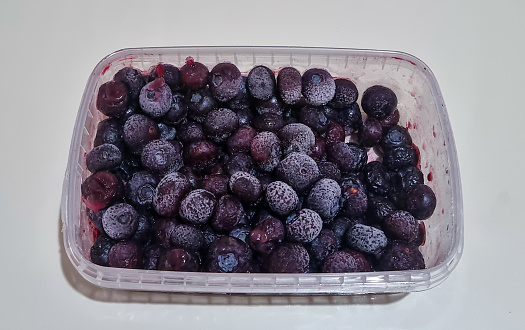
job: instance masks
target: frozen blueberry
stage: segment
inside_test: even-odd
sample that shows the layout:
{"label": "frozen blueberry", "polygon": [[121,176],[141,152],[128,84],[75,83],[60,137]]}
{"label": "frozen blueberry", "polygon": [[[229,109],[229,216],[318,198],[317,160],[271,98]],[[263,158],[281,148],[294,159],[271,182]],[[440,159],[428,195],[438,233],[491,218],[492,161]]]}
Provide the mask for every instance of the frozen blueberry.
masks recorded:
{"label": "frozen blueberry", "polygon": [[381,162],[377,161],[373,161],[366,164],[363,172],[365,175],[365,180],[368,190],[374,193],[379,195],[386,196],[392,191],[392,178],[391,173]]}
{"label": "frozen blueberry", "polygon": [[244,216],[244,210],[242,205],[240,201],[235,197],[231,195],[224,195],[219,199],[215,213],[212,218],[210,222],[210,226],[218,233],[228,233],[236,226],[240,223]]}
{"label": "frozen blueberry", "polygon": [[315,143],[310,154],[309,153],[310,157],[316,161],[322,161],[326,160],[326,143],[324,138],[320,136],[316,136],[315,139]]}
{"label": "frozen blueberry", "polygon": [[342,124],[349,129],[350,132],[353,132],[359,129],[363,124],[362,116],[360,108],[358,103],[354,103],[350,106],[339,110],[340,118]]}
{"label": "frozen blueberry", "polygon": [[333,98],[330,102],[329,105],[334,108],[339,109],[347,108],[357,101],[358,95],[358,91],[356,85],[351,81],[347,79],[339,78],[334,80],[335,86],[335,93]]}
{"label": "frozen blueberry", "polygon": [[309,253],[310,257],[310,261],[315,271],[319,271],[325,258],[330,254],[338,250],[338,242],[336,237],[333,231],[325,228],[326,229],[322,229],[318,236],[310,243],[306,247]]}
{"label": "frozen blueberry", "polygon": [[179,123],[184,119],[185,119],[188,113],[189,109],[188,104],[186,100],[183,95],[179,93],[172,94],[172,97],[170,107],[168,111],[161,119],[164,123],[171,125],[175,125]]}
{"label": "frozen blueberry", "polygon": [[225,108],[220,108],[210,111],[207,115],[203,127],[205,132],[209,138],[218,143],[223,141],[231,135],[237,128],[239,124],[238,122],[238,118],[235,112],[229,109]]}
{"label": "frozen blueberry", "polygon": [[325,178],[331,179],[336,181],[337,182],[341,182],[342,177],[341,174],[339,167],[335,164],[331,162],[326,161],[322,161],[317,163],[320,173],[320,179]]}
{"label": "frozen blueberry", "polygon": [[122,154],[118,147],[112,144],[106,143],[93,148],[86,156],[86,163],[88,170],[94,173],[99,171],[110,170],[115,168],[119,166],[122,161]]}
{"label": "frozen blueberry", "polygon": [[296,213],[293,213],[287,218],[286,223],[286,236],[289,241],[304,243],[310,242],[318,236],[321,230],[323,225],[323,221],[319,214],[312,210],[308,209],[303,209]]}
{"label": "frozen blueberry", "polygon": [[416,184],[407,188],[407,209],[416,219],[423,220],[428,219],[433,213],[436,206],[436,197],[432,189],[428,186],[424,184]]}
{"label": "frozen blueberry", "polygon": [[325,138],[326,144],[330,144],[338,142],[344,142],[345,140],[345,130],[343,126],[344,125],[333,123],[332,123],[328,125],[325,135]]}
{"label": "frozen blueberry", "polygon": [[125,240],[130,238],[135,232],[138,226],[139,218],[139,214],[131,205],[124,203],[118,203],[108,208],[104,214],[102,221],[104,232],[111,238],[115,240]]}
{"label": "frozen blueberry", "polygon": [[270,210],[274,212],[280,216],[286,216],[291,212],[297,209],[299,205],[299,199],[296,192],[292,187],[285,183],[281,181],[274,181],[267,186],[265,193],[266,201]]}
{"label": "frozen blueberry", "polygon": [[227,194],[228,192],[228,188],[229,176],[224,174],[213,174],[211,175],[206,175],[202,180],[200,186],[201,189],[204,189],[214,194],[218,198]]}
{"label": "frozen blueberry", "polygon": [[328,119],[323,111],[322,107],[318,107],[309,105],[307,105],[300,110],[298,119],[302,123],[310,127],[311,129],[319,134],[323,134],[328,128],[329,123],[330,123]]}
{"label": "frozen blueberry", "polygon": [[285,126],[284,118],[280,115],[272,113],[266,113],[261,115],[257,115],[253,120],[253,125],[259,132],[264,131],[268,131],[277,133],[281,129]]}
{"label": "frozen blueberry", "polygon": [[340,206],[339,202],[341,195],[341,188],[336,181],[329,179],[322,179],[317,181],[310,191],[306,200],[306,204],[308,208],[318,213],[325,222],[328,222],[336,216],[339,211]]}
{"label": "frozen blueberry", "polygon": [[102,171],[93,174],[86,178],[82,184],[81,187],[82,198],[86,206],[90,209],[96,212],[105,208],[122,197],[124,192],[124,186],[122,181],[117,176],[110,172]]}
{"label": "frozen blueberry", "polygon": [[112,246],[109,252],[108,264],[110,267],[123,268],[127,268],[136,269],[142,267],[142,251],[140,247],[135,242],[131,241],[123,241],[117,243]]}
{"label": "frozen blueberry", "polygon": [[364,111],[368,116],[376,119],[381,120],[385,118],[391,114],[397,106],[397,98],[394,92],[390,89],[384,86],[379,85],[375,85],[366,89],[362,96],[361,105]]}
{"label": "frozen blueberry", "polygon": [[249,155],[244,153],[239,153],[232,155],[228,160],[225,165],[225,172],[230,176],[239,171],[251,173],[253,168],[254,164],[253,158]]}
{"label": "frozen blueberry", "polygon": [[302,94],[302,81],[300,72],[296,68],[292,67],[283,67],[279,72],[277,76],[277,86],[279,95],[283,101],[287,104],[293,104],[297,102],[301,98]]}
{"label": "frozen blueberry", "polygon": [[344,251],[350,254],[351,254],[356,262],[356,272],[369,272],[373,270],[372,267],[371,263],[369,259],[364,253],[357,251],[349,249],[347,249]]}
{"label": "frozen blueberry", "polygon": [[251,231],[248,239],[248,243],[252,249],[263,254],[269,254],[284,240],[285,236],[285,229],[283,223],[278,219],[274,217],[269,216],[260,221]]}
{"label": "frozen blueberry", "polygon": [[163,78],[158,78],[153,81],[148,83],[141,89],[139,97],[139,101],[141,109],[148,115],[153,118],[157,118],[161,117],[166,114],[169,110],[171,105],[172,97],[172,93],[170,87],[165,83]]}
{"label": "frozen blueberry", "polygon": [[105,235],[99,235],[93,244],[90,250],[90,257],[92,262],[99,265],[104,266],[109,266],[109,252],[111,248],[116,242],[107,236]]}
{"label": "frozen blueberry", "polygon": [[286,155],[292,152],[300,152],[310,155],[315,144],[315,136],[312,130],[307,126],[301,123],[293,123],[285,126],[280,130],[278,135],[282,142],[283,155]]}
{"label": "frozen blueberry", "polygon": [[342,184],[341,212],[346,216],[352,218],[356,218],[364,215],[368,208],[368,197],[365,190],[355,186],[347,185],[344,180]]}
{"label": "frozen blueberry", "polygon": [[199,258],[196,254],[181,248],[172,248],[161,255],[158,261],[158,269],[165,271],[179,271],[194,272],[199,270],[200,263]]}
{"label": "frozen blueberry", "polygon": [[165,81],[166,84],[170,87],[172,91],[178,91],[181,86],[181,77],[180,70],[175,66],[170,64],[164,63],[158,63],[153,69],[150,73],[148,77],[148,81],[153,81],[157,78],[162,77]]}
{"label": "frozen blueberry", "polygon": [[273,114],[281,116],[283,112],[283,108],[282,101],[275,96],[272,96],[270,99],[266,100],[256,100],[256,105],[255,107],[256,111],[259,115],[268,114]]}
{"label": "frozen blueberry", "polygon": [[198,169],[204,169],[212,165],[217,162],[218,156],[218,150],[216,145],[212,141],[206,140],[202,140],[200,141],[194,141],[189,144],[185,145],[183,155],[184,163],[188,165],[192,166]]}
{"label": "frozen blueberry", "polygon": [[155,242],[161,246],[165,248],[169,248],[172,244],[172,240],[171,236],[175,228],[179,223],[173,218],[161,218],[156,221],[154,227],[154,234]]}
{"label": "frozen blueberry", "polygon": [[208,81],[208,77],[209,71],[207,67],[203,64],[199,62],[195,62],[192,57],[188,57],[184,66],[181,67],[180,72],[181,84],[191,91],[195,91],[201,89],[207,85]]}
{"label": "frozen blueberry", "polygon": [[345,233],[345,240],[348,245],[354,249],[366,253],[372,253],[370,254],[378,253],[387,246],[388,240],[384,232],[380,229],[362,224],[355,224]]}
{"label": "frozen blueberry", "polygon": [[208,82],[211,93],[218,101],[223,102],[229,101],[239,93],[243,82],[241,73],[235,65],[231,63],[224,62],[218,64],[212,69],[208,78]]}
{"label": "frozen blueberry", "polygon": [[147,212],[139,213],[138,224],[136,231],[130,239],[142,245],[145,245],[149,243],[151,239],[155,222],[155,217],[151,213]]}
{"label": "frozen blueberry", "polygon": [[228,236],[223,236],[218,238],[210,245],[207,256],[207,270],[211,272],[232,273],[243,273],[251,271],[252,261],[252,252],[250,248],[247,244],[236,238]]}
{"label": "frozen blueberry", "polygon": [[155,245],[149,245],[144,247],[143,250],[143,268],[147,270],[154,270],[158,269],[158,262],[160,257],[163,252],[163,248],[159,245],[153,244]]}
{"label": "frozen blueberry", "polygon": [[144,146],[151,141],[160,138],[160,132],[156,122],[144,115],[140,114],[134,114],[126,120],[123,130],[123,137],[124,141],[133,153],[140,155]]}
{"label": "frozen blueberry", "polygon": [[227,106],[231,109],[237,112],[243,110],[247,110],[252,111],[250,109],[252,105],[252,99],[248,92],[246,88],[246,84],[247,78],[246,76],[242,76],[242,82],[238,93],[233,98],[226,102]]}
{"label": "frozen blueberry", "polygon": [[340,273],[357,272],[357,265],[356,261],[353,256],[349,253],[345,251],[336,251],[325,258],[322,269],[322,273]]}
{"label": "frozen blueberry", "polygon": [[227,140],[226,143],[230,154],[233,154],[241,152],[250,152],[251,143],[252,139],[256,136],[257,132],[255,129],[247,125],[240,126]]}
{"label": "frozen blueberry", "polygon": [[176,127],[178,127],[176,135],[177,137],[182,143],[187,144],[191,142],[201,141],[206,139],[202,125],[202,124],[192,121],[187,121]]}
{"label": "frozen blueberry", "polygon": [[206,190],[201,189],[197,189],[190,192],[181,202],[179,212],[181,219],[190,224],[196,226],[200,226],[206,223],[212,217],[217,205],[217,200],[213,194]]}
{"label": "frozen blueberry", "polygon": [[424,176],[420,169],[414,166],[404,167],[399,169],[394,172],[392,177],[394,185],[398,186],[399,188],[406,189],[411,186],[416,184],[420,184],[424,183]]}
{"label": "frozen blueberry", "polygon": [[316,162],[310,157],[303,153],[293,152],[284,158],[279,164],[276,169],[276,175],[278,179],[288,184],[299,193],[302,193],[313,185],[318,180],[320,173]]}
{"label": "frozen blueberry", "polygon": [[379,143],[383,151],[397,147],[401,146],[412,145],[412,139],[407,129],[398,125],[396,125],[384,130],[385,131]]}
{"label": "frozen blueberry", "polygon": [[128,108],[129,98],[128,89],[126,85],[120,82],[110,81],[100,86],[97,97],[96,105],[97,109],[105,115],[111,117],[117,117],[121,116],[125,113]]}
{"label": "frozen blueberry", "polygon": [[342,173],[349,172],[357,172],[363,169],[363,168],[367,162],[368,158],[367,152],[365,148],[351,142],[347,143],[343,142],[337,142],[331,144],[327,146],[327,159],[332,162],[338,165]]}
{"label": "frozen blueberry", "polygon": [[131,67],[125,67],[118,71],[115,75],[113,81],[123,83],[128,87],[130,99],[134,101],[138,100],[140,91],[146,83],[146,82],[141,72]]}
{"label": "frozen blueberry", "polygon": [[262,100],[268,100],[274,95],[276,87],[275,75],[274,72],[267,67],[260,65],[251,69],[247,77],[247,89],[252,96],[257,99]]}
{"label": "frozen blueberry", "polygon": [[302,78],[302,92],[307,102],[308,103],[315,106],[327,104],[335,96],[335,88],[336,86],[334,80],[328,71],[324,70],[325,69],[312,68],[303,73]]}
{"label": "frozen blueberry", "polygon": [[340,217],[342,216],[335,218],[332,222],[328,223],[325,227],[333,232],[334,235],[337,243],[337,247],[338,249],[342,246],[343,242],[344,235],[346,232],[355,222],[350,219],[346,217]]}
{"label": "frozen blueberry", "polygon": [[193,226],[186,224],[178,224],[173,227],[173,231],[171,233],[171,246],[175,247],[182,248],[189,251],[196,251],[200,250],[203,245],[204,236],[201,230]]}
{"label": "frozen blueberry", "polygon": [[162,178],[156,188],[154,197],[153,198],[153,207],[158,214],[165,217],[172,217],[178,215],[181,200],[188,194],[191,188],[191,184],[187,178],[182,174],[177,172],[168,174]]}
{"label": "frozen blueberry", "polygon": [[250,153],[255,163],[261,170],[269,172],[273,171],[277,166],[281,158],[281,142],[277,135],[271,132],[266,131],[258,133],[252,140],[250,147]]}
{"label": "frozen blueberry", "polygon": [[283,243],[277,247],[269,257],[267,267],[267,271],[271,273],[306,273],[308,269],[310,258],[306,248],[297,243]]}
{"label": "frozen blueberry", "polygon": [[377,223],[381,223],[385,217],[397,209],[396,208],[395,205],[386,197],[372,194],[368,194],[368,206],[366,214],[367,221],[372,224]]}
{"label": "frozen blueberry", "polygon": [[394,241],[386,247],[384,252],[378,261],[378,265],[377,266],[378,270],[388,271],[407,270],[417,270],[425,268],[425,262],[423,257],[416,245],[401,241]]}
{"label": "frozen blueberry", "polygon": [[141,156],[141,162],[145,169],[153,173],[162,175],[179,170],[183,165],[181,150],[175,147],[174,144],[165,140],[158,139],[150,142],[144,146]]}
{"label": "frozen blueberry", "polygon": [[415,239],[419,232],[419,226],[418,222],[409,212],[402,210],[396,210],[384,218],[381,226],[387,236],[392,239],[397,240],[402,240],[407,242],[411,242]]}
{"label": "frozen blueberry", "polygon": [[228,236],[230,236],[238,239],[248,244],[249,236],[252,229],[251,226],[247,225],[240,224],[236,226],[228,233]]}
{"label": "frozen blueberry", "polygon": [[211,94],[208,87],[207,87],[194,91],[190,91],[186,94],[185,99],[188,104],[188,118],[197,122],[201,123],[205,120],[206,116],[209,112],[217,107],[217,101]]}
{"label": "frozen blueberry", "polygon": [[108,143],[117,146],[121,151],[124,145],[123,136],[123,126],[117,118],[109,118],[105,119],[98,124],[96,134],[94,141],[94,147],[96,147]]}
{"label": "frozen blueberry", "polygon": [[258,201],[262,194],[262,186],[259,180],[254,176],[246,172],[239,171],[230,176],[229,187],[231,192],[235,196],[240,200],[247,203],[254,203]]}
{"label": "frozen blueberry", "polygon": [[381,124],[383,128],[386,128],[391,127],[398,124],[400,118],[400,114],[398,109],[395,109],[390,115],[380,121]]}
{"label": "frozen blueberry", "polygon": [[403,146],[399,146],[391,149],[386,150],[383,155],[383,164],[390,169],[393,170],[409,166],[414,166],[418,164],[419,156],[417,150],[411,145],[407,145]]}
{"label": "frozen blueberry", "polygon": [[364,122],[362,127],[359,129],[358,138],[360,144],[365,147],[370,148],[376,145],[381,139],[383,135],[383,129],[381,123],[377,119],[369,118]]}

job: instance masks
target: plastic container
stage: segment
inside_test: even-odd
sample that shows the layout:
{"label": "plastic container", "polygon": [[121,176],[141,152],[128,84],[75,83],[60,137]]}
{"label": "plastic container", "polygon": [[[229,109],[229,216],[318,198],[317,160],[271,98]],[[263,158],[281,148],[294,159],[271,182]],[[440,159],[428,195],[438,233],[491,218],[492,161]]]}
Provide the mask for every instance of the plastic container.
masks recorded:
{"label": "plastic container", "polygon": [[[63,185],[62,208],[63,235],[66,252],[74,266],[86,280],[101,287],[136,290],[182,292],[237,293],[262,294],[353,294],[422,291],[436,286],[445,280],[458,263],[463,250],[463,213],[460,177],[456,149],[445,105],[437,81],[427,65],[413,56],[404,53],[389,51],[319,48],[259,47],[172,47],[168,48],[145,48],[120,50],[106,57],[98,63],[88,80],[78,113],[71,144],[68,164]],[[89,253],[93,240],[93,231],[85,214],[80,191],[81,182],[89,175],[85,165],[85,154],[92,148],[97,124],[104,116],[96,110],[95,103],[99,86],[110,79],[123,67],[130,66],[146,72],[160,62],[182,66],[188,55],[212,68],[218,62],[228,61],[237,65],[242,72],[247,72],[255,65],[265,65],[275,70],[285,66],[293,66],[302,72],[311,67],[325,68],[335,77],[346,77],[355,82],[361,95],[366,88],[375,84],[383,84],[393,89],[398,98],[398,108],[401,114],[400,125],[408,128],[420,152],[421,166],[427,184],[432,187],[437,197],[437,205],[433,216],[425,221],[427,234],[426,243],[420,249],[424,256],[427,269],[414,271],[398,271],[355,273],[268,274],[264,273],[238,274],[198,273],[121,269],[98,266],[90,261]]]}

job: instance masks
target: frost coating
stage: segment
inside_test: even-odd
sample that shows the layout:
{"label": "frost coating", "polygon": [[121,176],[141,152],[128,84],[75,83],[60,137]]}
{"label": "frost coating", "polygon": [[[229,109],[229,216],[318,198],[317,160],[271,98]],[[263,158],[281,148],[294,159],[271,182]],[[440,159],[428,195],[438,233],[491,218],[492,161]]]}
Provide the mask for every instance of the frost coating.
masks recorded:
{"label": "frost coating", "polygon": [[305,154],[295,152],[290,154],[279,163],[276,170],[276,174],[279,179],[287,183],[298,192],[303,192],[313,184],[318,178],[320,174],[317,164],[313,159]]}
{"label": "frost coating", "polygon": [[287,219],[286,230],[287,238],[292,241],[303,243],[307,243],[312,241],[318,236],[321,231],[323,223],[322,219],[316,212],[309,209],[301,209],[298,213],[291,216]]}
{"label": "frost coating", "polygon": [[196,189],[187,195],[181,202],[179,213],[180,217],[185,221],[191,224],[198,226],[205,224],[215,211],[217,203],[215,196],[211,193],[206,190],[202,189]]}
{"label": "frost coating", "polygon": [[307,202],[308,207],[316,212],[324,219],[331,219],[335,217],[340,209],[339,200],[341,196],[341,189],[338,183],[331,179],[320,179],[313,187],[308,195]]}
{"label": "frost coating", "polygon": [[253,139],[251,143],[250,151],[253,158],[260,169],[264,171],[269,172],[273,171],[277,166],[281,158],[281,142],[276,134],[268,131],[264,131],[257,134]]}
{"label": "frost coating", "polygon": [[383,231],[374,227],[369,226],[361,224],[355,224],[350,228],[346,234],[346,239],[348,244],[353,248],[359,251],[367,253],[373,253],[378,252],[382,249],[386,247],[388,240]]}
{"label": "frost coating", "polygon": [[153,200],[153,207],[158,214],[165,217],[172,217],[177,215],[179,210],[180,202],[185,195],[191,190],[191,184],[187,178],[182,174],[178,172],[173,172],[163,177],[156,188]]}
{"label": "frost coating", "polygon": [[301,123],[294,123],[284,126],[279,132],[279,138],[281,139],[283,146],[283,153],[286,155],[292,152],[300,152],[309,155],[311,154],[315,144],[315,136],[312,130],[307,126]]}
{"label": "frost coating", "polygon": [[299,199],[296,193],[291,186],[281,181],[274,181],[267,186],[266,191],[266,200],[268,205],[270,209],[278,215],[283,216],[287,215],[294,210],[299,206]]}

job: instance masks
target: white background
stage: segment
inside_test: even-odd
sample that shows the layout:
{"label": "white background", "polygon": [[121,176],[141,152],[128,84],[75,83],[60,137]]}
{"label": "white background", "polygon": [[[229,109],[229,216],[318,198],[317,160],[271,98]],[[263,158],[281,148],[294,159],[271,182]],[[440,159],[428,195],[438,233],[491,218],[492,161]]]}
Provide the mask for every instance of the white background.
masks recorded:
{"label": "white background", "polygon": [[[178,329],[257,329],[280,328],[301,329],[342,328],[427,329],[500,329],[523,328],[525,320],[524,250],[525,242],[523,151],[525,114],[525,24],[522,17],[525,7],[524,1],[331,1],[213,1],[209,3],[196,1],[0,1],[0,211],[0,329],[154,329],[160,327]],[[59,226],[61,189],[74,122],[85,84],[92,69],[102,57],[120,48],[176,45],[280,45],[342,47],[399,50],[418,56],[432,69],[440,85],[449,113],[458,149],[464,196],[465,234],[464,254],[458,266],[443,284],[428,291],[410,294],[354,297],[267,297],[134,293],[100,289],[89,284],[77,275],[64,253]]]}

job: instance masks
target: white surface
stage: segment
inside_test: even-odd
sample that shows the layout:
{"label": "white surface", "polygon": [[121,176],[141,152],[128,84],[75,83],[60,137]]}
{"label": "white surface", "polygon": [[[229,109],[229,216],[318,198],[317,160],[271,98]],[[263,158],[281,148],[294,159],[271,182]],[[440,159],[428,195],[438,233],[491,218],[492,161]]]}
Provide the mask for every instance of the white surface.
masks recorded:
{"label": "white surface", "polygon": [[[247,6],[244,2],[174,2],[91,1],[78,3],[70,2],[4,1],[0,2],[0,60],[3,77],[0,81],[1,118],[0,207],[2,214],[0,313],[1,329],[87,329],[116,328],[135,329],[160,326],[182,329],[293,328],[305,329],[332,328],[421,328],[438,329],[449,328],[506,329],[523,327],[525,305],[524,264],[523,259],[525,223],[522,218],[525,180],[522,172],[524,157],[520,151],[525,141],[522,128],[525,117],[523,110],[525,29],[522,19],[525,3],[518,1],[400,1],[303,1],[300,7],[280,1],[264,2]],[[74,120],[88,75],[102,57],[117,49],[128,47],[171,45],[291,45],[389,49],[407,52],[420,58],[433,70],[442,90],[455,134],[462,176],[465,220],[465,250],[459,265],[442,285],[429,291],[400,295],[344,297],[294,297],[222,296],[138,293],[98,289],[77,276],[63,251],[59,225],[60,194]]]}

